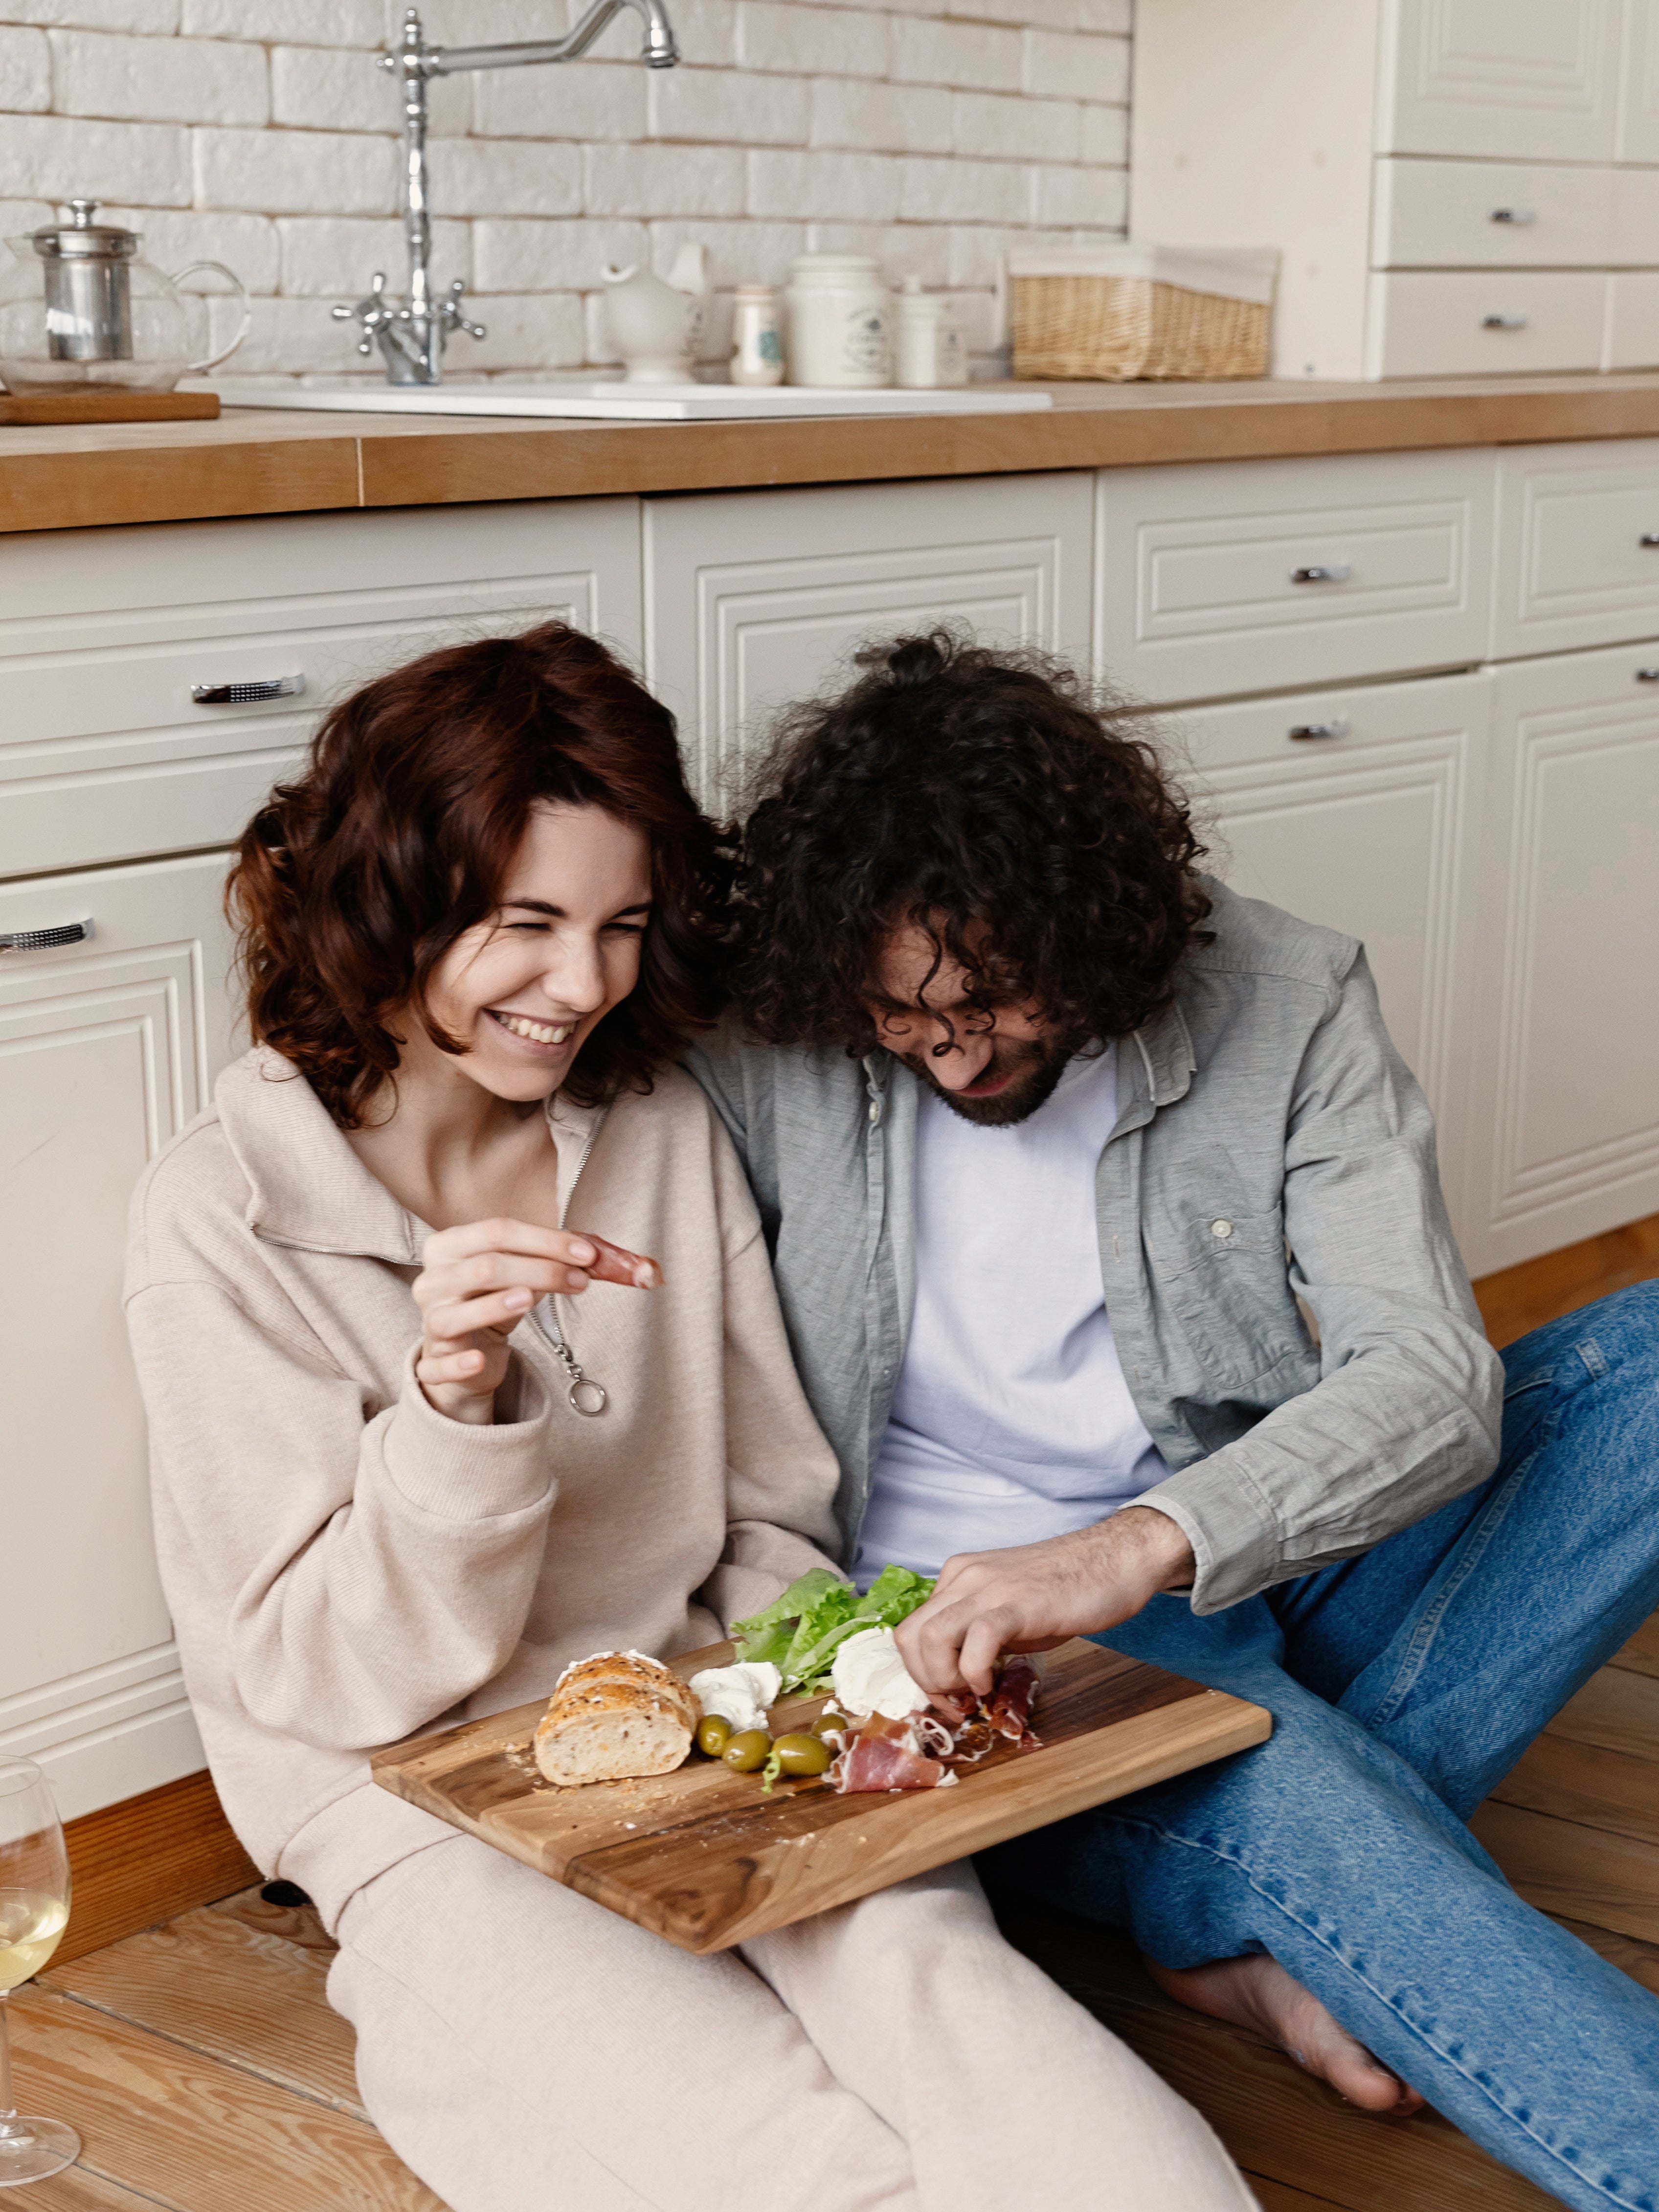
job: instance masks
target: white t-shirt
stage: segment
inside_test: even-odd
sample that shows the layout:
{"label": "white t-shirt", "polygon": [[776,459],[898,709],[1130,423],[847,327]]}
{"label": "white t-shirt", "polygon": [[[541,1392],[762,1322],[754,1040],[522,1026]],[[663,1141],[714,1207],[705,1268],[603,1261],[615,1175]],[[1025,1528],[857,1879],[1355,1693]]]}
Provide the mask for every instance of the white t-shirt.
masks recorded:
{"label": "white t-shirt", "polygon": [[971,1124],[928,1091],[919,1104],[915,1181],[915,1304],[902,1372],[876,1466],[854,1576],[863,1588],[890,1559],[932,1575],[951,1553],[1029,1543],[1097,1522],[1164,1479],[1168,1471],[1128,1394],[1105,1308],[1097,1228],[1095,1169],[1116,1119],[1116,1052],[1071,1060],[1050,1098],[1024,1121],[1004,1128]]}

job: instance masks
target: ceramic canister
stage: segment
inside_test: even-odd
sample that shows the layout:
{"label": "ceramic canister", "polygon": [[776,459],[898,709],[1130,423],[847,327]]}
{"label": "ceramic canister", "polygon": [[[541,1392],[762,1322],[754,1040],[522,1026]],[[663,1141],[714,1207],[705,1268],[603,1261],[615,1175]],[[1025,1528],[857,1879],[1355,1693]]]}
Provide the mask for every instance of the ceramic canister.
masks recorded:
{"label": "ceramic canister", "polygon": [[853,255],[808,254],[793,261],[786,299],[787,313],[787,381],[793,385],[873,389],[889,385],[891,374],[891,300],[874,258]]}
{"label": "ceramic canister", "polygon": [[777,295],[770,286],[745,285],[738,287],[733,298],[733,327],[730,374],[732,384],[765,387],[781,383],[785,371]]}
{"label": "ceramic canister", "polygon": [[921,389],[963,386],[967,382],[967,359],[961,331],[951,301],[943,295],[922,292],[918,278],[908,278],[895,301],[895,383],[902,388]]}

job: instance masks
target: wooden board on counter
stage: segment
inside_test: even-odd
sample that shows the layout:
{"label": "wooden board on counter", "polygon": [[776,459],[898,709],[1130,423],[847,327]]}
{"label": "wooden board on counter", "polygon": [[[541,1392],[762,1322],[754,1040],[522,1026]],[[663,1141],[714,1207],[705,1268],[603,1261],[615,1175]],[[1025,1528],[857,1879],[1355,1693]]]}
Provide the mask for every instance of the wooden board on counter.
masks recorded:
{"label": "wooden board on counter", "polygon": [[125,423],[155,421],[212,420],[220,416],[220,403],[216,394],[192,392],[133,392],[95,388],[15,395],[0,389],[0,425],[53,426],[73,423]]}
{"label": "wooden board on counter", "polygon": [[[743,1776],[696,1754],[672,1775],[556,1790],[538,1777],[527,1754],[530,1734],[546,1706],[540,1701],[377,1753],[373,1770],[380,1785],[694,1954],[714,1953],[1265,1740],[1272,1728],[1266,1711],[1079,1639],[1050,1655],[1033,1721],[1042,1749],[1000,1748],[950,1786],[917,1792],[840,1796],[819,1782],[784,1783],[765,1796],[757,1776]],[[787,1700],[773,1712],[777,1731],[805,1725],[823,1699]],[[683,1656],[671,1662],[683,1677],[732,1657],[729,1644]]]}
{"label": "wooden board on counter", "polygon": [[384,507],[1102,468],[1165,463],[1659,435],[1659,374],[1644,374],[1310,384],[1290,380],[1200,384],[1052,384],[1053,411],[1018,416],[918,416],[661,424],[562,422],[533,418],[416,420],[398,416],[236,410],[233,397],[217,422],[0,428],[0,532],[349,507]]}

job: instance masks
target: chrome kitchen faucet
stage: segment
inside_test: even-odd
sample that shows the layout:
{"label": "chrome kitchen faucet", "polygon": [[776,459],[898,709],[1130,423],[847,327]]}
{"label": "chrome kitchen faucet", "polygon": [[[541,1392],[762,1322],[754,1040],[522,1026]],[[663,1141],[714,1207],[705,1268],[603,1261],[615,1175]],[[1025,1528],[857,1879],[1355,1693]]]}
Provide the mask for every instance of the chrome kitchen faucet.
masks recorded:
{"label": "chrome kitchen faucet", "polygon": [[439,385],[442,379],[442,354],[449,331],[459,328],[477,339],[487,335],[483,325],[467,319],[460,306],[465,283],[457,278],[441,301],[433,301],[429,268],[430,213],[427,160],[428,81],[434,76],[468,70],[568,62],[581,57],[623,7],[634,7],[646,26],[641,58],[650,69],[672,68],[681,58],[663,0],[599,0],[564,38],[550,41],[447,48],[428,47],[416,8],[407,9],[400,46],[378,58],[378,66],[399,76],[404,110],[403,210],[409,265],[408,297],[402,302],[386,296],[385,272],[374,274],[370,293],[354,305],[332,307],[333,319],[360,324],[362,335],[356,350],[368,357],[377,343],[386,360],[388,381],[395,385]]}

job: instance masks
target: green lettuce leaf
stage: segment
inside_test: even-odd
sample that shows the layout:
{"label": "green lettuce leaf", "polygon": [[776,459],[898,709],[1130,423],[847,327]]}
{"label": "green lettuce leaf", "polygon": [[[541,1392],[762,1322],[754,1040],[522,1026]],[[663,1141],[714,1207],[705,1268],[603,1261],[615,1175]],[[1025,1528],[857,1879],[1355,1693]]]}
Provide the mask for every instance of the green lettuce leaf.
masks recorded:
{"label": "green lettuce leaf", "polygon": [[896,1626],[920,1607],[933,1592],[934,1582],[902,1566],[890,1563],[861,1598],[849,1584],[822,1568],[810,1571],[761,1613],[732,1625],[740,1660],[769,1662],[780,1667],[784,1692],[822,1686],[841,1643],[866,1629]]}

